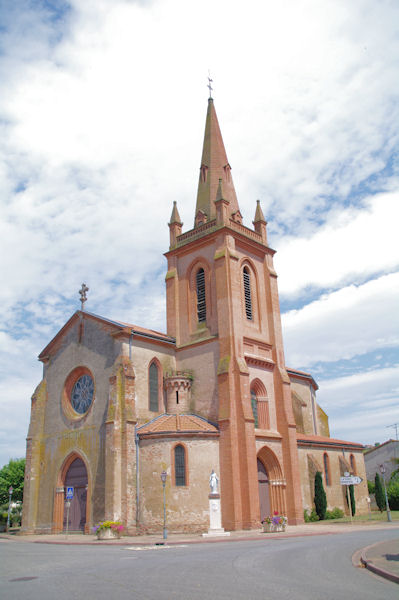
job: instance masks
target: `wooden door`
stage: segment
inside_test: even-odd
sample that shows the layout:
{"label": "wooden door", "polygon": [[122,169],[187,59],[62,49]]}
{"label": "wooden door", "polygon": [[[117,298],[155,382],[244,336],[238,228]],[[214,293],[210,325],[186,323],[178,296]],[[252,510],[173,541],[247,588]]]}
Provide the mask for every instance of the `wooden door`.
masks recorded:
{"label": "wooden door", "polygon": [[269,484],[269,480],[266,469],[263,463],[257,458],[258,476],[259,499],[260,501],[260,516],[262,521],[266,516],[270,515],[270,503]]}
{"label": "wooden door", "polygon": [[[76,458],[71,464],[66,475],[64,487],[66,493],[67,487],[74,486],[74,496],[70,503],[69,516],[69,531],[83,531],[86,523],[87,489],[88,480],[86,467],[80,458]],[[64,506],[64,530],[66,529],[67,517],[67,508]]]}

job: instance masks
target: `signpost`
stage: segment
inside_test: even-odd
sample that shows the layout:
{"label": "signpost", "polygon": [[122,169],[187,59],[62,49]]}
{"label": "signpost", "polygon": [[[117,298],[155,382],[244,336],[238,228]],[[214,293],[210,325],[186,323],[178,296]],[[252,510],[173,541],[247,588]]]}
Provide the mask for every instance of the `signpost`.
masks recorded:
{"label": "signpost", "polygon": [[65,505],[67,509],[67,513],[66,532],[66,537],[68,536],[69,522],[69,511],[71,502],[69,502],[73,499],[74,493],[74,486],[69,486],[71,487],[67,487],[66,496],[66,501]]}
{"label": "signpost", "polygon": [[340,484],[342,485],[346,485],[347,487],[347,497],[348,505],[350,512],[351,520],[351,524],[353,524],[353,519],[351,502],[349,494],[349,486],[352,485],[356,485],[360,484],[363,480],[362,478],[357,476],[352,475],[351,476],[349,472],[345,472],[344,474],[345,475],[340,477]]}

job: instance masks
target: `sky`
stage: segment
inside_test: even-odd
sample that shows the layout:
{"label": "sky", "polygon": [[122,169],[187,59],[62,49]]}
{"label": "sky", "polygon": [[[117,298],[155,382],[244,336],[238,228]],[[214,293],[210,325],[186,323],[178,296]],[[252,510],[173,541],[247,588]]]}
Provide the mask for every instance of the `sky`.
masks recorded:
{"label": "sky", "polygon": [[329,415],[331,437],[370,444],[396,437],[392,425],[399,422],[399,160],[398,156],[399,90],[399,3],[393,0],[245,0],[202,0],[136,0],[0,0],[0,307],[0,466],[24,454],[32,394],[43,374],[37,355],[80,305],[78,291],[83,281],[90,287],[86,307],[90,312],[165,332],[165,253],[169,243],[168,220],[175,200],[186,230],[192,229],[208,95],[207,78],[211,73],[214,101],[244,222],[251,228],[258,198],[268,222],[268,242],[275,250],[287,366],[312,373],[319,386],[317,401]]}

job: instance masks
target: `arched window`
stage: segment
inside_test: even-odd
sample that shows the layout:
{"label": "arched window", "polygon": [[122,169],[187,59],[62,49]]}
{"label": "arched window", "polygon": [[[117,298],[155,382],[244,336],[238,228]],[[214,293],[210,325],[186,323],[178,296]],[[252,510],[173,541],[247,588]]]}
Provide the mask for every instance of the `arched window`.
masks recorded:
{"label": "arched window", "polygon": [[198,322],[206,322],[206,307],[205,284],[205,275],[204,270],[205,269],[201,268],[197,271],[196,278],[197,305],[197,310]]}
{"label": "arched window", "polygon": [[179,444],[174,449],[175,485],[178,486],[186,486],[186,465],[185,448]]}
{"label": "arched window", "polygon": [[253,389],[251,389],[251,402],[254,419],[254,424],[255,428],[258,428],[259,426],[258,416],[257,397],[256,391]]}
{"label": "arched window", "polygon": [[151,362],[149,369],[149,410],[155,412],[159,412],[159,368],[156,362]]}
{"label": "arched window", "polygon": [[270,429],[269,404],[266,389],[260,380],[255,380],[252,384],[250,393],[252,410],[254,417],[254,424],[255,428],[266,429]]}
{"label": "arched window", "polygon": [[330,486],[331,482],[330,481],[329,460],[327,453],[324,453],[323,457],[324,467],[325,477],[325,481],[327,486]]}
{"label": "arched window", "polygon": [[351,471],[354,476],[356,473],[356,465],[355,458],[353,454],[350,455],[350,459]]}
{"label": "arched window", "polygon": [[253,318],[252,305],[251,288],[250,273],[249,268],[245,266],[243,270],[243,282],[244,290],[245,308],[246,316],[248,320],[252,320]]}

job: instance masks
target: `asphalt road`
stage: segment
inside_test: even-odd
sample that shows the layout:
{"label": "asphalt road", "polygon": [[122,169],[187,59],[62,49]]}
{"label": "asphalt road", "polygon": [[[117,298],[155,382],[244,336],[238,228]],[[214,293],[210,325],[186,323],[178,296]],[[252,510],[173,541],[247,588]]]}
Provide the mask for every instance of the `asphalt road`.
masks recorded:
{"label": "asphalt road", "polygon": [[399,585],[375,577],[364,569],[355,569],[350,558],[356,550],[379,541],[398,538],[398,532],[379,530],[307,537],[268,539],[257,541],[229,542],[139,549],[132,546],[89,546],[36,544],[10,540],[0,541],[0,600],[81,600],[137,600],[217,600],[255,599],[270,600],[399,600]]}

